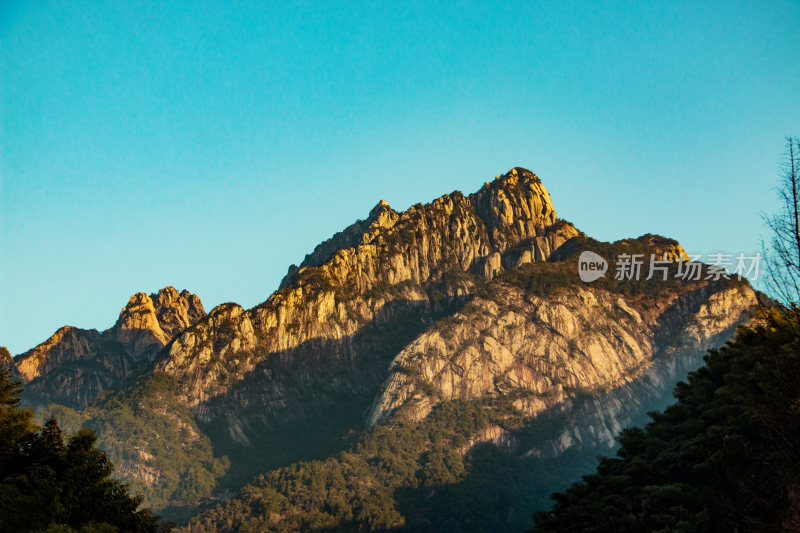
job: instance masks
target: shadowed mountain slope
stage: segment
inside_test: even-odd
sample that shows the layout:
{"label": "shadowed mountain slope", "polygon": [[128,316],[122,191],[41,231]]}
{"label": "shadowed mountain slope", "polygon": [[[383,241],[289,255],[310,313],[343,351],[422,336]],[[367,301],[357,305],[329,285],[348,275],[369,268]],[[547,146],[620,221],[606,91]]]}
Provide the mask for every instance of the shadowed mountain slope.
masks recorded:
{"label": "shadowed mountain slope", "polygon": [[[614,447],[613,435],[668,400],[671,386],[701,363],[703,350],[723,343],[754,308],[757,296],[745,281],[716,279],[704,268],[696,280],[677,279],[677,262],[687,258],[677,241],[654,235],[608,243],[594,241],[557,216],[549,195],[536,175],[517,167],[467,196],[457,191],[399,213],[382,201],[366,216],[316,247],[297,267],[292,265],[277,291],[251,310],[229,302],[204,314],[198,300],[174,294],[135,295],[109,331],[65,330],[58,341],[37,347],[26,371],[35,368],[54,384],[78,378],[90,398],[109,388],[78,413],[53,405],[55,414],[97,430],[102,445],[148,504],[181,522],[263,473],[238,496],[200,516],[191,527],[196,531],[407,528],[411,530],[519,529],[530,525],[528,516],[547,502],[545,497],[593,466],[595,456]],[[637,253],[671,261],[666,279],[614,280],[616,256]],[[488,514],[463,521],[443,512],[458,498],[479,509],[481,485],[505,495]],[[587,249],[611,260],[608,275],[588,285],[578,279],[577,259]],[[295,490],[306,482],[316,487],[307,494]],[[503,489],[502,472],[517,480]],[[123,370],[109,377],[106,365]],[[533,488],[525,495],[513,487]]]}

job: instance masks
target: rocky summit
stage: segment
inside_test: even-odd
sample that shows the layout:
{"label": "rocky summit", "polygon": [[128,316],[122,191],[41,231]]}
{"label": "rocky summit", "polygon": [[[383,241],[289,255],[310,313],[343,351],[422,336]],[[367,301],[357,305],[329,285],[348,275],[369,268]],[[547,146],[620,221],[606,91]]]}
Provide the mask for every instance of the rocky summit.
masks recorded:
{"label": "rocky summit", "polygon": [[[155,368],[176,378],[188,404],[199,407],[202,419],[231,425],[228,433],[242,444],[250,442],[246,428],[252,424],[257,432],[270,417],[305,416],[298,410],[317,407],[306,399],[316,397],[323,405],[343,391],[372,392],[384,377],[388,355],[377,353],[384,345],[376,332],[414,319],[415,329],[469,300],[476,286],[489,281],[505,268],[513,269],[530,262],[546,260],[554,250],[580,233],[569,223],[557,219],[550,197],[537,176],[518,167],[467,197],[458,192],[440,197],[428,205],[419,204],[400,214],[381,201],[365,220],[357,222],[317,247],[298,268],[291,268],[280,288],[262,304],[248,311],[228,305],[212,310],[208,317],[176,338],[162,355]],[[360,376],[339,382],[329,379],[333,370]],[[251,380],[264,384],[256,392],[244,382]],[[253,410],[254,420],[242,410]]]}
{"label": "rocky summit", "polygon": [[0,345],[0,366],[8,368],[10,372],[12,377],[16,378],[20,377],[15,363],[14,360],[9,351],[6,347]]}
{"label": "rocky summit", "polygon": [[205,313],[199,298],[185,290],[180,293],[172,287],[167,287],[149,296],[143,293],[134,294],[120,313],[118,320],[112,328],[102,332],[67,326],[60,328],[46,341],[15,358],[15,363],[26,389],[26,396],[32,403],[61,402],[70,405],[84,405],[102,391],[112,388],[125,378],[151,360],[159,350],[165,346],[176,333],[197,322]]}
{"label": "rocky summit", "polygon": [[[616,434],[668,400],[672,387],[700,364],[706,350],[724,343],[751,316],[758,297],[746,281],[705,276],[687,281],[675,278],[676,264],[688,258],[677,241],[653,235],[607,243],[594,240],[557,215],[549,194],[536,174],[517,166],[467,196],[457,191],[398,213],[382,199],[367,215],[323,242],[289,270],[276,291],[251,310],[226,302],[206,314],[197,296],[168,287],[155,294],[134,293],[113,327],[103,332],[66,327],[13,362],[25,382],[28,401],[40,404],[55,402],[82,409],[71,418],[95,429],[124,477],[150,504],[184,522],[211,499],[261,476],[238,496],[196,518],[189,527],[192,531],[293,530],[315,523],[325,528],[394,528],[413,523],[429,530],[441,508],[433,494],[413,492],[428,484],[434,449],[453,476],[448,483],[467,482],[466,457],[480,468],[482,443],[495,447],[498,462],[519,473],[518,483],[547,495],[555,489],[553,461],[576,476],[597,454],[612,448]],[[652,254],[671,262],[668,280],[615,280],[611,274],[590,284],[579,281],[577,257],[587,249],[609,259],[624,253]],[[330,475],[364,489],[343,495],[323,484],[310,500],[291,489],[305,482],[289,480],[303,472],[331,467]],[[505,502],[491,527],[518,527],[539,502]],[[481,484],[500,488],[504,481],[487,473]],[[369,522],[374,502],[381,502],[381,521]],[[389,451],[374,443],[384,437],[396,443]],[[309,459],[327,459],[303,471]],[[366,513],[358,520],[352,506]]]}
{"label": "rocky summit", "polygon": [[152,358],[155,353],[162,348],[177,334],[195,323],[204,316],[205,312],[199,298],[185,290],[180,293],[170,285],[150,296],[140,292],[133,295],[121,312],[119,318],[110,331],[110,337],[126,347],[130,353],[138,357]]}

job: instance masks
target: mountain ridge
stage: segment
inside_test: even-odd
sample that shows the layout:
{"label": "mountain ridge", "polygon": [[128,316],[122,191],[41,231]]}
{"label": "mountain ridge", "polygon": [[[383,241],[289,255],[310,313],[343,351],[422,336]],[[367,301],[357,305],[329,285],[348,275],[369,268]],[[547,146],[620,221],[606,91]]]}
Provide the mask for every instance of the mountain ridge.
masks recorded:
{"label": "mountain ridge", "polygon": [[[457,191],[398,213],[382,200],[367,215],[316,246],[298,265],[290,267],[278,290],[249,310],[235,303],[220,304],[206,314],[193,295],[168,288],[151,295],[134,293],[114,327],[103,333],[74,331],[76,349],[99,338],[116,351],[98,358],[127,376],[103,380],[71,405],[87,405],[78,412],[55,410],[76,423],[94,428],[123,475],[155,507],[184,522],[205,502],[266,472],[275,472],[296,461],[330,457],[355,439],[404,425],[431,426],[430,414],[496,404],[491,424],[476,426],[453,441],[452,452],[466,459],[488,441],[508,451],[509,465],[535,457],[571,457],[571,450],[607,449],[615,432],[661,401],[671,385],[700,363],[704,349],[725,341],[737,324],[747,320],[756,298],[746,281],[675,280],[675,262],[688,258],[678,241],[650,234],[609,243],[595,241],[558,216],[548,193],[538,176],[518,166],[467,196]],[[653,254],[671,261],[669,281],[615,280],[611,275],[586,285],[577,278],[577,258],[586,249],[610,259],[622,253]],[[524,439],[506,421],[510,416],[525,428],[557,425],[548,439]],[[165,461],[164,452],[180,447],[180,458]],[[130,350],[140,356],[114,359]],[[99,360],[87,350],[82,360]],[[424,459],[425,446],[412,453]]]}
{"label": "mountain ridge", "polygon": [[154,357],[157,352],[167,344],[174,334],[200,319],[205,313],[199,298],[185,290],[180,293],[173,287],[168,286],[151,295],[139,292],[132,295],[112,327],[102,332],[95,329],[85,329],[64,325],[45,341],[14,358],[14,364],[22,381],[26,386],[26,399],[39,403],[57,401],[72,405],[84,405],[103,391],[112,388]]}
{"label": "mountain ridge", "polygon": [[[515,168],[468,197],[457,191],[443,196],[424,206],[418,204],[398,215],[386,205],[378,203],[366,225],[358,222],[315,248],[316,255],[307,256],[307,264],[318,263],[321,257],[329,258],[317,266],[300,267],[284,279],[283,285],[264,302],[247,311],[248,331],[252,327],[259,344],[273,351],[287,350],[313,338],[340,337],[353,334],[358,326],[355,316],[367,321],[393,297],[379,285],[417,284],[437,279],[447,269],[483,275],[488,280],[503,268],[501,253],[528,239],[525,260],[541,260],[561,244],[579,233],[567,222],[557,222],[551,199],[538,178],[528,170]],[[202,371],[195,361],[209,361],[208,350],[192,353],[198,345],[208,345],[208,339],[190,341],[183,336],[173,341],[157,364],[157,368],[178,377],[191,376],[187,390],[203,389],[203,394],[187,397],[195,405],[200,399],[218,394],[213,384],[217,371],[211,379],[202,379]],[[309,331],[288,332],[292,320],[310,325]],[[329,319],[339,319],[342,328],[321,325]],[[421,300],[420,294],[407,294],[411,300]],[[218,372],[226,370],[224,363],[217,362]],[[355,247],[342,248],[343,244],[357,242]],[[374,298],[369,294],[374,288],[380,293]],[[254,339],[247,337],[244,341],[250,346]],[[237,380],[242,373],[231,372]]]}

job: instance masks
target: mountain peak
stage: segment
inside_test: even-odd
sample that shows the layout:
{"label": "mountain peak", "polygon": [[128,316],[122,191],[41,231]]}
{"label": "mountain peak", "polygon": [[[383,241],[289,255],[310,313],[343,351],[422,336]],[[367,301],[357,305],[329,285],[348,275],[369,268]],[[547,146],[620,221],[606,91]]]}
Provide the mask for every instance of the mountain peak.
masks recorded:
{"label": "mountain peak", "polygon": [[152,296],[157,320],[160,326],[168,338],[171,338],[183,330],[195,323],[206,314],[199,297],[184,289],[179,293],[173,286],[167,286]]}
{"label": "mountain peak", "polygon": [[15,362],[8,349],[4,346],[0,346],[0,367],[4,367],[8,368],[11,372],[11,377],[13,378],[18,377],[18,371]]}
{"label": "mountain peak", "polygon": [[[175,300],[180,297],[181,293],[179,293],[173,286],[169,285],[159,290],[156,294],[157,296],[171,300]],[[187,292],[186,290],[182,292]]]}
{"label": "mountain peak", "polygon": [[507,176],[515,176],[519,179],[525,181],[533,181],[540,182],[540,179],[531,171],[525,168],[521,167],[514,167],[508,171]]}
{"label": "mountain peak", "polygon": [[156,351],[165,345],[169,339],[161,327],[156,316],[156,312],[152,298],[143,292],[138,292],[131,296],[127,304],[122,310],[117,321],[110,331],[114,339],[129,348],[131,352],[139,354],[145,352],[152,352]]}
{"label": "mountain peak", "polygon": [[[280,285],[282,289],[291,286],[305,268],[321,266],[341,250],[357,248],[361,245],[373,244],[383,242],[378,236],[384,232],[397,233],[394,226],[405,220],[409,230],[417,231],[416,222],[409,221],[423,213],[452,216],[454,208],[458,211],[475,209],[489,232],[492,246],[502,255],[509,247],[525,239],[540,236],[543,231],[556,223],[556,214],[548,192],[534,173],[522,167],[514,167],[491,182],[486,182],[480,190],[466,197],[459,191],[445,195],[426,205],[418,204],[403,213],[395,212],[385,200],[381,199],[370,212],[367,219],[357,221],[327,240],[317,245],[313,252],[307,255],[300,266],[291,265]],[[496,271],[498,258],[492,257],[489,270]],[[473,260],[484,252],[473,253]],[[549,255],[550,246],[541,256]],[[388,239],[397,239],[398,235],[392,236]],[[442,208],[447,213],[439,213]]]}
{"label": "mountain peak", "polygon": [[316,246],[314,250],[304,258],[300,266],[291,265],[286,275],[280,284],[280,288],[288,287],[296,278],[302,268],[320,266],[333,256],[339,250],[355,247],[368,240],[370,235],[382,228],[391,228],[397,221],[400,215],[382,198],[370,211],[366,219],[357,221]]}
{"label": "mountain peak", "polygon": [[184,290],[179,293],[173,286],[168,286],[153,294],[138,292],[131,295],[113,327],[101,333],[94,329],[87,330],[70,326],[63,326],[44,342],[22,354],[8,364],[0,354],[0,365],[13,366],[12,370],[26,383],[26,391],[39,401],[55,401],[78,405],[84,405],[102,391],[114,386],[138,367],[138,361],[149,360],[176,335],[201,319],[206,314],[198,296]]}
{"label": "mountain peak", "polygon": [[368,233],[369,229],[376,226],[383,228],[391,227],[396,221],[398,217],[398,213],[390,207],[390,205],[385,200],[381,199],[375,207],[371,210],[367,219],[363,225],[364,227],[362,232],[361,240],[364,241],[364,234]]}
{"label": "mountain peak", "polygon": [[152,301],[146,293],[142,292],[136,292],[130,297],[127,305],[125,306],[128,307],[135,306],[144,304],[145,306],[149,302],[152,306]]}
{"label": "mountain peak", "polygon": [[538,177],[530,171],[521,167],[516,167],[488,182],[477,192],[470,196],[474,203],[477,212],[489,230],[491,242],[502,253],[511,245],[542,234],[545,229],[553,226],[557,220],[556,212],[548,192]]}
{"label": "mountain peak", "polygon": [[25,383],[46,373],[56,366],[68,360],[84,359],[93,355],[96,351],[94,347],[100,336],[97,330],[86,330],[70,326],[63,326],[44,342],[18,356],[15,361],[18,370]]}
{"label": "mountain peak", "polygon": [[[259,332],[258,342],[270,350],[293,350],[321,339],[339,339],[356,333],[360,326],[392,308],[430,303],[429,289],[437,300],[434,305],[446,305],[467,297],[479,279],[490,280],[503,269],[513,269],[527,263],[545,261],[553,252],[579,232],[567,222],[558,222],[549,194],[534,173],[517,167],[468,197],[458,190],[425,204],[417,203],[399,214],[385,202],[379,202],[366,220],[359,220],[316,247],[298,267],[293,265],[278,290],[263,303],[247,312],[255,330]],[[210,326],[213,316],[199,323],[184,340],[177,339],[160,365],[185,385],[190,403],[225,391],[232,381],[222,382],[216,379],[229,363],[224,358],[208,359],[205,346],[226,345],[228,328],[219,331]],[[447,294],[430,289],[451,275],[463,281],[448,287]],[[230,367],[230,373],[243,375],[244,367]],[[205,334],[190,341],[191,334]]]}
{"label": "mountain peak", "polygon": [[388,212],[394,212],[390,206],[385,200],[381,199],[370,211],[368,216],[366,220],[367,223],[371,223],[378,220]]}
{"label": "mountain peak", "polygon": [[496,176],[494,180],[485,182],[481,190],[489,188],[503,187],[509,185],[515,185],[520,183],[525,184],[531,183],[536,184],[542,184],[540,179],[534,172],[522,167],[515,167],[502,174]]}
{"label": "mountain peak", "polygon": [[173,286],[166,286],[150,296],[143,292],[138,292],[131,296],[111,331],[113,338],[124,345],[128,346],[131,352],[138,355],[151,355],[167,344],[174,335],[195,323],[206,314],[201,302],[197,296],[185,290],[179,293]]}

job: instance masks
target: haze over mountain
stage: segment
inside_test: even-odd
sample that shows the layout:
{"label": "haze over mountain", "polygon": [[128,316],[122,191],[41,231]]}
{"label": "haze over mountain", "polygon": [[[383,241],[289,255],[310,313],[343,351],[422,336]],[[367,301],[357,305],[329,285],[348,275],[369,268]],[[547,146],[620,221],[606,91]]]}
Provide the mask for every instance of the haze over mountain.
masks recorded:
{"label": "haze over mountain", "polygon": [[[518,529],[530,525],[532,512],[547,506],[546,497],[591,467],[597,454],[612,449],[615,435],[669,400],[673,385],[701,363],[705,349],[720,345],[750,316],[758,298],[746,280],[716,279],[703,270],[697,280],[676,279],[676,267],[687,255],[676,241],[653,235],[607,243],[595,241],[558,216],[548,193],[537,175],[517,167],[466,195],[457,191],[399,213],[381,200],[368,215],[319,245],[297,266],[291,266],[279,289],[251,310],[229,302],[205,313],[198,297],[169,287],[149,296],[137,292],[122,311],[115,326],[103,332],[66,327],[13,362],[26,384],[25,397],[72,428],[92,427],[124,477],[154,508],[182,521],[205,509],[188,527],[193,531],[279,530],[341,528],[432,530]],[[578,280],[576,260],[583,250],[592,250],[611,261],[622,253],[641,253],[671,260],[668,280],[614,280],[612,274],[589,285]],[[209,509],[210,504],[244,485],[239,495]],[[497,499],[482,499],[477,488],[496,492]],[[469,506],[487,507],[484,513],[462,513]]]}

